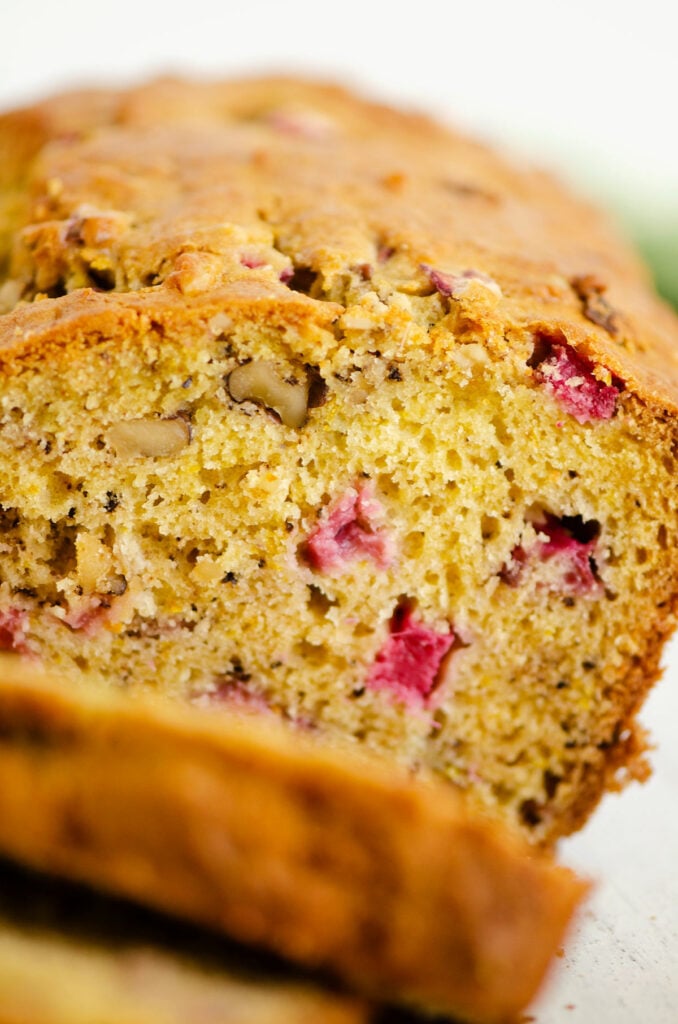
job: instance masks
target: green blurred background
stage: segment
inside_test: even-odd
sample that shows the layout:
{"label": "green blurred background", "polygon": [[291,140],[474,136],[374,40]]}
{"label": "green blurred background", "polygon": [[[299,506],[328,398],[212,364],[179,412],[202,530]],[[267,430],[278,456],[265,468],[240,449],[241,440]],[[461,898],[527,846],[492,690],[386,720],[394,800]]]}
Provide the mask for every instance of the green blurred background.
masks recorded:
{"label": "green blurred background", "polygon": [[652,269],[658,291],[678,309],[678,225],[672,230],[650,229],[646,227],[630,225],[631,233],[644,257]]}

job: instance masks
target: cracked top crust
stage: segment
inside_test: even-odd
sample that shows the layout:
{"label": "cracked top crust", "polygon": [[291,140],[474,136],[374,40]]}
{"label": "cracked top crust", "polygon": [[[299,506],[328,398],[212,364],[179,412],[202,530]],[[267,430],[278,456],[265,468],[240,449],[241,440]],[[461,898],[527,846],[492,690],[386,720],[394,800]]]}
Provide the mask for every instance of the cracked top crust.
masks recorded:
{"label": "cracked top crust", "polygon": [[[671,412],[678,412],[678,323],[652,292],[646,272],[600,214],[542,172],[518,168],[482,146],[417,115],[401,113],[360,100],[336,87],[289,79],[271,78],[215,83],[160,80],[133,90],[76,92],[0,117],[0,312],[0,358],[7,373],[26,363],[70,351],[105,333],[127,331],[129,338],[152,324],[162,331],[229,310],[229,314],[321,332],[377,319],[405,328],[414,308],[433,327],[454,306],[455,319],[499,351],[537,334],[563,339],[646,400]],[[424,311],[420,299],[433,298]]]}

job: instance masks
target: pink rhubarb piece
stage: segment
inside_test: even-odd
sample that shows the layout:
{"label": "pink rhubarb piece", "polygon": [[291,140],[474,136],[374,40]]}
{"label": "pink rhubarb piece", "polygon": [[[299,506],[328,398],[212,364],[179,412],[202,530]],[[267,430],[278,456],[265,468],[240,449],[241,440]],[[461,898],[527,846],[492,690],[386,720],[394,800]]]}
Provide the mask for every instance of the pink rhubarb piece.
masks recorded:
{"label": "pink rhubarb piece", "polygon": [[75,632],[82,632],[93,637],[100,633],[106,623],[110,606],[109,604],[103,605],[100,598],[94,596],[85,605],[81,605],[76,609],[70,610],[59,620]]}
{"label": "pink rhubarb piece", "polygon": [[548,515],[543,523],[534,523],[534,529],[548,538],[544,541],[540,540],[527,552],[520,544],[512,552],[510,562],[501,572],[502,579],[511,586],[517,586],[530,562],[536,559],[547,560],[557,558],[563,569],[559,587],[564,593],[575,594],[585,594],[598,590],[601,585],[594,571],[593,555],[597,542],[595,538],[585,542],[577,539],[556,515]]}
{"label": "pink rhubarb piece", "polygon": [[306,556],[312,567],[322,572],[344,571],[350,561],[362,558],[370,558],[383,570],[392,563],[394,545],[388,532],[382,525],[385,514],[383,506],[373,495],[371,485],[364,485],[358,489],[352,488],[345,493],[328,516],[308,537],[305,548]]}
{"label": "pink rhubarb piece", "polygon": [[15,608],[10,608],[4,611],[0,611],[0,650],[11,651],[22,654],[29,653],[26,634],[28,626],[28,617],[25,611]]}
{"label": "pink rhubarb piece", "polygon": [[539,542],[538,549],[539,556],[544,559],[559,558],[563,564],[563,585],[568,591],[579,594],[587,593],[599,588],[600,584],[594,573],[591,558],[596,545],[596,539],[585,542],[576,539],[567,529],[556,516],[548,516],[544,524],[536,524],[536,529],[547,536],[548,540]]}
{"label": "pink rhubarb piece", "polygon": [[375,659],[367,680],[369,687],[378,690],[387,690],[395,697],[411,707],[422,706],[431,695],[437,683],[442,661],[454,643],[455,633],[441,634],[416,621],[410,608],[404,607],[396,610],[391,622],[391,632]]}
{"label": "pink rhubarb piece", "polygon": [[228,677],[220,680],[209,689],[195,695],[191,699],[191,703],[199,707],[210,708],[225,707],[232,711],[247,713],[271,713],[271,708],[263,696],[248,689],[245,680]]}
{"label": "pink rhubarb piece", "polygon": [[495,280],[483,272],[471,268],[458,273],[453,273],[441,271],[427,264],[421,264],[421,268],[427,275],[432,285],[441,295],[455,299],[460,299],[466,292],[473,281],[478,282],[499,297],[501,297],[501,288]]}
{"label": "pink rhubarb piece", "polygon": [[249,269],[257,269],[266,266],[266,261],[258,255],[250,254],[243,254],[240,258],[240,264]]}
{"label": "pink rhubarb piece", "polygon": [[313,141],[322,142],[332,137],[336,132],[336,123],[321,112],[312,110],[294,110],[281,108],[269,112],[266,119],[267,123],[275,130],[288,135]]}
{"label": "pink rhubarb piece", "polygon": [[614,415],[618,393],[618,389],[597,379],[592,372],[593,364],[569,345],[552,343],[546,356],[534,369],[536,377],[556,399],[564,409],[581,424],[591,421],[610,419]]}

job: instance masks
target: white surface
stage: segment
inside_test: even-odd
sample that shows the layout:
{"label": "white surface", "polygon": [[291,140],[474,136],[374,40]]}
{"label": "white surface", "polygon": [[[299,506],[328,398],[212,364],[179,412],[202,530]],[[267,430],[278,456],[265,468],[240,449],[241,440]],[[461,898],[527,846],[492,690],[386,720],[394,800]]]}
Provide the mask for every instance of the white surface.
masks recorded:
{"label": "white surface", "polygon": [[[426,108],[490,138],[510,143],[587,185],[595,193],[629,212],[638,225],[675,219],[678,234],[678,149],[676,49],[678,6],[670,0],[568,0],[567,4],[543,0],[389,3],[349,0],[334,5],[289,0],[193,1],[172,6],[171,0],[118,0],[113,6],[75,0],[24,3],[8,0],[2,4],[3,46],[0,61],[0,108],[63,86],[89,81],[135,81],[160,71],[181,70],[212,75],[266,69],[300,70],[350,82],[393,101]],[[540,1024],[678,1024],[678,647],[672,648],[672,669],[651,700],[644,716],[658,744],[653,781],[607,799],[586,831],[563,846],[563,857],[599,884],[550,986],[534,1012]]]}
{"label": "white surface", "polygon": [[598,883],[567,944],[565,957],[557,962],[553,978],[532,1012],[538,1024],[676,1024],[678,1020],[678,645],[674,642],[669,652],[666,675],[651,696],[641,717],[650,730],[657,747],[652,757],[655,770],[652,779],[643,786],[634,785],[619,795],[608,795],[583,832],[561,844],[561,859]]}
{"label": "white surface", "polygon": [[0,107],[59,86],[97,80],[135,80],[158,72],[178,70],[211,75],[263,69],[301,70],[357,84],[387,98],[432,110],[491,138],[505,140],[545,159],[550,156],[567,170],[618,196],[634,190],[639,204],[653,208],[670,198],[678,207],[678,137],[675,114],[678,6],[670,0],[567,0],[567,4],[538,0],[428,0],[424,3],[345,0],[328,6],[309,0],[196,0],[172,4],[172,0],[116,0],[115,5],[97,5],[88,0],[35,0],[31,3],[7,0],[0,4],[4,42],[0,64]]}

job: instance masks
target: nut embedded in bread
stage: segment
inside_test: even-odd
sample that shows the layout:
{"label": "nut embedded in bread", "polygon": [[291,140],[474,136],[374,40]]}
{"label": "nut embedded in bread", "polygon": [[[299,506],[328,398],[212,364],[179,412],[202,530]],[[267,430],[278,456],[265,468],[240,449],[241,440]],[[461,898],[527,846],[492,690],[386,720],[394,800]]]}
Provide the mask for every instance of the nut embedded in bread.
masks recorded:
{"label": "nut embedded in bread", "polygon": [[0,439],[0,644],[78,678],[85,669],[102,684],[152,689],[185,701],[282,716],[294,727],[350,738],[411,767],[438,773],[539,841],[550,841],[580,825],[605,788],[646,771],[634,713],[657,672],[662,643],[676,622],[676,322],[650,293],[642,269],[597,214],[539,173],[515,169],[485,149],[425,120],[360,101],[333,88],[282,79],[208,85],[165,81],[127,92],[72,96],[4,117],[1,144],[16,156],[4,168]]}

